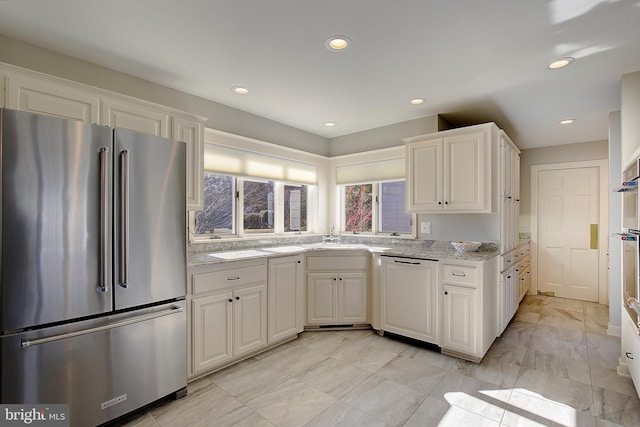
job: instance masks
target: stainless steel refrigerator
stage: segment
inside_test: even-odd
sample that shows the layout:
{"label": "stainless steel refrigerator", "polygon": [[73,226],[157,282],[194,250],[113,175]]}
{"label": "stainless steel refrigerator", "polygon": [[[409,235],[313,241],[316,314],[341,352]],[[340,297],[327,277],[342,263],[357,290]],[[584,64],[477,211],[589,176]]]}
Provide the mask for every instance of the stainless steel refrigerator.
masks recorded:
{"label": "stainless steel refrigerator", "polygon": [[186,287],[185,144],[135,132],[0,108],[1,219],[0,346],[0,403],[69,404],[71,426],[89,426],[104,423],[170,394],[185,392],[187,377],[186,323],[185,301]]}

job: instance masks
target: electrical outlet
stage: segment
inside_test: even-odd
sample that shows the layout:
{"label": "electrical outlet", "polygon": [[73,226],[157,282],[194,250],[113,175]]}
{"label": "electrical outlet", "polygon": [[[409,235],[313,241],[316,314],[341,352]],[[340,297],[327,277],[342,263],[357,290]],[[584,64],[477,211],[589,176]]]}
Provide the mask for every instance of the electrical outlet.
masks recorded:
{"label": "electrical outlet", "polygon": [[432,233],[432,229],[431,222],[421,222],[421,230],[420,228],[421,233],[423,233],[427,234]]}

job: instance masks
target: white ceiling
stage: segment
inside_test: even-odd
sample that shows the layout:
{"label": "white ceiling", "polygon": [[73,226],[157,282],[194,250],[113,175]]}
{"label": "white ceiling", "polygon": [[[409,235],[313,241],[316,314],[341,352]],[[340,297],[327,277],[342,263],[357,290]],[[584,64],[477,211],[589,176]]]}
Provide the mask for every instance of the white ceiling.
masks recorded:
{"label": "white ceiling", "polygon": [[[456,125],[493,121],[506,130],[520,148],[527,148],[608,139],[608,112],[620,110],[620,75],[640,70],[640,0],[211,0],[0,0],[0,33],[5,35],[190,93],[328,138],[343,135],[439,113]],[[325,50],[325,39],[336,34],[349,36],[353,43],[349,49],[338,53]],[[547,63],[560,56],[574,56],[577,61],[562,70],[548,70]],[[251,92],[243,97],[232,93],[230,86],[244,84]],[[423,105],[413,107],[408,101],[416,96],[428,99]],[[562,126],[557,122],[568,117],[577,119],[574,125]],[[333,129],[323,126],[326,120],[338,123]]]}

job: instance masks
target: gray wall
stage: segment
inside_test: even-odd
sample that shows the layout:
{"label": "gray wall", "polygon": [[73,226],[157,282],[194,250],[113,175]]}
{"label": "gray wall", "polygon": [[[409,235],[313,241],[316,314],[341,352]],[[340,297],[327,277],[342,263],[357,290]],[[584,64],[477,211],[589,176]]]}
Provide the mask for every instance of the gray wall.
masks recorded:
{"label": "gray wall", "polygon": [[182,92],[65,55],[28,44],[0,35],[0,62],[6,63],[134,97],[196,114],[208,118],[206,126],[223,131],[280,145],[326,156],[330,154],[330,144],[328,139],[205,99]]}
{"label": "gray wall", "polygon": [[608,141],[604,140],[602,141],[596,141],[522,150],[521,154],[520,191],[521,191],[520,216],[520,232],[530,232],[531,228],[531,165],[537,165],[603,159],[608,159]]}
{"label": "gray wall", "polygon": [[330,141],[330,156],[336,156],[392,147],[404,145],[403,138],[436,132],[440,130],[440,125],[442,122],[437,115],[430,116],[380,127],[373,129],[351,134],[333,138]]}

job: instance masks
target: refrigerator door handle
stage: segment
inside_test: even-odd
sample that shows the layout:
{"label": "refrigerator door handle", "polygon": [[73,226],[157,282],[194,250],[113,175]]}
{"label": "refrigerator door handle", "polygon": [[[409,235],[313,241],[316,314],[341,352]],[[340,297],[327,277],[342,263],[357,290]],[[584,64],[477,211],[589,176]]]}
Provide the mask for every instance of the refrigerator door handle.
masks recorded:
{"label": "refrigerator door handle", "polygon": [[122,150],[120,153],[120,237],[120,256],[119,283],[122,288],[128,288],[129,242],[129,150]]}
{"label": "refrigerator door handle", "polygon": [[97,288],[100,292],[108,292],[108,273],[109,245],[108,237],[109,229],[109,212],[108,195],[109,185],[108,181],[109,165],[109,147],[101,147],[99,150],[100,172],[100,230],[99,234],[100,242],[99,255],[100,259],[99,264],[99,276]]}
{"label": "refrigerator door handle", "polygon": [[106,325],[81,330],[73,332],[49,336],[32,340],[26,339],[21,339],[21,348],[25,349],[33,346],[61,340],[112,329],[132,324],[146,321],[183,312],[183,308],[179,306],[173,306],[165,310],[128,319]]}

